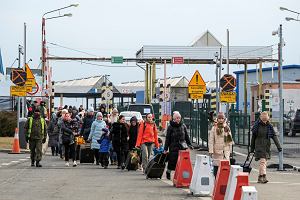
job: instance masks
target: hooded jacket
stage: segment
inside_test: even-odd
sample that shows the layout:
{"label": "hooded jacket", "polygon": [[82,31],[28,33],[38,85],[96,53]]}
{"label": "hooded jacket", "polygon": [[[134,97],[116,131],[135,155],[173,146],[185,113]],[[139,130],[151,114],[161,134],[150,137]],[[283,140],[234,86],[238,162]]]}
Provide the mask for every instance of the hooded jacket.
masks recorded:
{"label": "hooded jacket", "polygon": [[91,141],[91,149],[100,149],[100,144],[98,143],[98,139],[99,141],[103,132],[102,129],[105,128],[106,128],[106,123],[102,120],[97,120],[97,117],[102,113],[97,113],[96,118],[96,120],[92,123],[91,128],[91,130],[88,139],[89,140]]}
{"label": "hooded jacket", "polygon": [[158,133],[156,125],[154,122],[151,123],[147,121],[145,122],[141,122],[140,124],[137,141],[136,146],[138,147],[145,143],[155,143],[155,147],[157,148],[159,147],[158,138]]}

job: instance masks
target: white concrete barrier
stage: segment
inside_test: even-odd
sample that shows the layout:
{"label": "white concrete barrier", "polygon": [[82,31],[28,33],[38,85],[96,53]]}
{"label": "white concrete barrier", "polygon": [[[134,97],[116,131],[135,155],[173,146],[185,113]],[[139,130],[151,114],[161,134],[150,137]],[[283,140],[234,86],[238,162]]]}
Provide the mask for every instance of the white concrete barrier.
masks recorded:
{"label": "white concrete barrier", "polygon": [[212,194],[214,186],[214,177],[212,171],[212,166],[210,157],[206,155],[197,155],[196,158],[196,162],[194,167],[192,179],[190,187],[190,191],[192,195],[199,196],[208,196]]}
{"label": "white concrete barrier", "polygon": [[253,186],[242,186],[242,193],[241,200],[256,200],[258,199],[257,195],[257,191],[255,187]]}
{"label": "white concrete barrier", "polygon": [[231,165],[230,173],[229,177],[226,191],[225,195],[225,199],[228,200],[232,200],[234,199],[235,189],[236,191],[237,180],[236,178],[239,172],[243,172],[243,168],[241,166],[237,165]]}

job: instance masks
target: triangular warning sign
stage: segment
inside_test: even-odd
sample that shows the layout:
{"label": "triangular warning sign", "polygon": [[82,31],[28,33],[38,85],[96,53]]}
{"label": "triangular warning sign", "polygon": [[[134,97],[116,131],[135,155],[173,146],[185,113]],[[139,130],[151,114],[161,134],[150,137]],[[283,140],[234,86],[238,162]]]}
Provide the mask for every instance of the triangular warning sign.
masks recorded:
{"label": "triangular warning sign", "polygon": [[35,77],[28,65],[29,64],[25,64],[27,76],[27,79],[35,79]]}
{"label": "triangular warning sign", "polygon": [[193,76],[188,85],[189,86],[204,86],[206,85],[203,79],[198,70],[197,69]]}

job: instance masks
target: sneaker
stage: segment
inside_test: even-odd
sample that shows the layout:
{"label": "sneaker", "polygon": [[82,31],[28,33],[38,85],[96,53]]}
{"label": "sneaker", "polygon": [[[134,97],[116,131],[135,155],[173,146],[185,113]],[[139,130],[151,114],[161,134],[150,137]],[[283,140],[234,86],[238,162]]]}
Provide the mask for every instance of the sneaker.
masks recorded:
{"label": "sneaker", "polygon": [[123,162],[121,166],[122,170],[126,169],[125,168],[125,164]]}
{"label": "sneaker", "polygon": [[36,167],[42,167],[42,166],[39,162],[38,160],[36,163]]}
{"label": "sneaker", "polygon": [[69,167],[69,162],[66,162],[65,165],[67,167]]}
{"label": "sneaker", "polygon": [[31,167],[34,167],[35,165],[35,161],[33,161],[35,160],[31,161]]}
{"label": "sneaker", "polygon": [[77,166],[77,162],[75,160],[73,163],[73,167],[76,167]]}

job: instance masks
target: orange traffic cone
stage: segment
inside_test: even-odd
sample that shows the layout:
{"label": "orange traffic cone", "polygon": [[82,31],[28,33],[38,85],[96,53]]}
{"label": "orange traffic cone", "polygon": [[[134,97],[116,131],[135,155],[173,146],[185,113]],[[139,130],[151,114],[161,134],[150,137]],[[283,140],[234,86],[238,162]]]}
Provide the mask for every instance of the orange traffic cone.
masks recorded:
{"label": "orange traffic cone", "polygon": [[20,152],[19,137],[19,129],[17,128],[15,128],[15,132],[13,144],[12,148],[12,152],[10,153],[17,154],[22,153]]}

